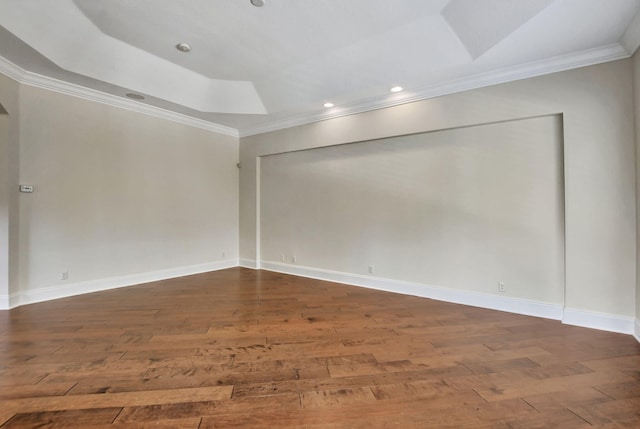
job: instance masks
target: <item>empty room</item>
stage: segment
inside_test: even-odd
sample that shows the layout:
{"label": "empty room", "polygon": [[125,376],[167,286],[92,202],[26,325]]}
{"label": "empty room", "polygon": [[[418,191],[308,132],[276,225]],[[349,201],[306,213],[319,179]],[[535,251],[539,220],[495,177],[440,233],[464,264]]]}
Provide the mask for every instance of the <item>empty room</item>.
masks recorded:
{"label": "empty room", "polygon": [[640,0],[56,0],[0,0],[0,428],[543,428],[640,428],[640,211]]}

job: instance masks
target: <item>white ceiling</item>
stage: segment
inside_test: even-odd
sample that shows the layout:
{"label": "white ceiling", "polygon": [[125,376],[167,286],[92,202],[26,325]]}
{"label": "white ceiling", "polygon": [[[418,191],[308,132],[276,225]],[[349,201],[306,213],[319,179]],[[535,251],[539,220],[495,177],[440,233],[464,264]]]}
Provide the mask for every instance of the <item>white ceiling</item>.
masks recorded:
{"label": "white ceiling", "polygon": [[[190,118],[196,125],[246,135],[463,90],[631,56],[640,42],[640,0],[265,0],[265,6],[257,9],[247,0],[0,0],[0,71],[28,83],[174,118]],[[175,46],[182,41],[192,45],[191,53],[180,53]],[[146,96],[139,103],[124,97],[131,92]],[[389,87],[402,84],[406,91],[391,95]],[[326,100],[336,104],[330,110],[322,106]]]}

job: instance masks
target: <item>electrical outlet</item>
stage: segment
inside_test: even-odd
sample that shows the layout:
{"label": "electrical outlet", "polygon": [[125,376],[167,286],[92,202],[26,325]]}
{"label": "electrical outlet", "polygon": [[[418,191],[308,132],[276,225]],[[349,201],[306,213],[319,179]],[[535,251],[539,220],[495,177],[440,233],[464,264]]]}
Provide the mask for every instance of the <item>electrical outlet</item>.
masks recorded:
{"label": "electrical outlet", "polygon": [[368,267],[368,273],[370,274],[374,274],[374,267],[375,266],[371,265],[369,266]]}
{"label": "electrical outlet", "polygon": [[224,251],[222,251],[222,256],[223,258],[226,257],[226,252]]}
{"label": "electrical outlet", "polygon": [[68,270],[66,270],[62,272],[60,278],[62,280],[68,280],[68,276],[69,276]]}
{"label": "electrical outlet", "polygon": [[285,254],[282,254],[281,257],[281,262],[286,262],[286,258]]}
{"label": "electrical outlet", "polygon": [[297,261],[297,260],[296,256],[292,256],[291,258],[291,262],[294,263],[298,262]]}
{"label": "electrical outlet", "polygon": [[504,282],[498,282],[498,291],[502,293],[506,292],[506,287]]}

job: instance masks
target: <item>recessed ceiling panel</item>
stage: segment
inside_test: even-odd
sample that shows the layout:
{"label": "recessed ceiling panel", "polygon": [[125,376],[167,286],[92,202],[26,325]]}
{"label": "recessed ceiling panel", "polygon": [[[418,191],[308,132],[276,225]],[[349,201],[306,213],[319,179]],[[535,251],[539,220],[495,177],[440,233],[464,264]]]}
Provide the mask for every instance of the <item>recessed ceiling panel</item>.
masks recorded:
{"label": "recessed ceiling panel", "polygon": [[[422,17],[439,14],[448,0],[404,0],[400,1],[375,0],[269,0],[263,8],[253,7],[248,0],[173,0],[169,1],[147,0],[74,0],[85,15],[103,32],[108,35],[206,76],[217,79],[254,80],[259,77],[331,52],[344,46],[385,33]],[[187,55],[183,55],[174,48],[179,41],[189,43],[193,50]]]}
{"label": "recessed ceiling panel", "polygon": [[[27,0],[19,8],[10,2],[0,2],[0,24],[62,69],[154,96],[204,112],[265,114],[265,108],[252,83],[248,81],[212,79],[123,42],[103,33],[79,10],[71,0],[58,0],[54,2],[43,0]],[[64,26],[51,16],[61,16]]]}
{"label": "recessed ceiling panel", "polygon": [[[596,46],[606,46],[615,45],[620,39],[638,11],[640,4],[635,0],[618,0],[614,2],[598,0],[564,0],[554,2],[516,30],[512,34],[475,61],[476,65],[491,68],[508,66],[512,63],[506,61],[507,58],[520,64],[530,61],[534,58],[551,58],[589,50]],[[577,13],[580,9],[588,10],[590,13]]]}
{"label": "recessed ceiling panel", "polygon": [[290,109],[303,102],[309,104],[324,98],[341,99],[346,93],[361,99],[367,99],[371,94],[386,95],[390,86],[428,80],[435,73],[439,73],[468,62],[468,55],[463,46],[439,14],[409,21],[382,34],[374,34],[368,38],[362,38],[350,43],[346,43],[336,49],[282,69],[276,74],[266,75],[255,82],[269,111],[280,111]]}
{"label": "recessed ceiling panel", "polygon": [[508,36],[514,31],[556,0],[528,0],[524,1],[512,0],[451,0],[442,13],[467,49],[472,58],[477,58]]}

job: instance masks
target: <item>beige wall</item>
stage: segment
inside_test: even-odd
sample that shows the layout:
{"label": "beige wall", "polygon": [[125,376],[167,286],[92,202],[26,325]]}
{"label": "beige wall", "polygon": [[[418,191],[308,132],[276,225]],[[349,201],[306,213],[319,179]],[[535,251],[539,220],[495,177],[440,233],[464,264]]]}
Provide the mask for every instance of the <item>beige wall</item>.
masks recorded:
{"label": "beige wall", "polygon": [[637,225],[637,243],[636,284],[636,322],[635,333],[637,338],[640,338],[640,307],[640,272],[637,271],[640,266],[640,172],[640,84],[640,52],[636,52],[632,59],[633,69],[633,87],[634,105],[635,121],[636,177],[636,187]]}
{"label": "beige wall", "polygon": [[[0,113],[0,295],[8,296],[9,284],[9,231],[10,227],[9,220],[9,196],[11,187],[9,173],[10,164],[9,159],[9,152],[10,148],[8,135],[9,121],[8,115]],[[2,109],[0,102],[0,111]]]}
{"label": "beige wall", "polygon": [[256,157],[271,154],[414,133],[552,114],[563,114],[566,230],[566,307],[626,317],[635,316],[635,299],[636,229],[632,78],[631,60],[623,60],[604,64],[491,87],[321,122],[241,139],[240,148],[242,167],[240,182],[240,239],[241,257],[246,263],[256,259]]}
{"label": "beige wall", "polygon": [[19,136],[18,120],[19,116],[19,87],[16,82],[0,74],[0,103],[8,114],[0,115],[0,260],[0,306],[6,307],[11,284],[17,284],[18,274],[18,217],[19,211],[17,186],[18,188],[19,146],[18,142]]}
{"label": "beige wall", "polygon": [[505,296],[559,305],[564,301],[564,209],[561,116],[555,115],[419,134],[268,156],[261,158],[261,256],[263,262],[289,262],[294,254],[298,265],[367,275],[370,265],[376,277],[495,294],[501,281],[506,285]]}
{"label": "beige wall", "polygon": [[[238,152],[237,139],[176,123],[86,100],[28,86],[20,86],[19,121],[19,182],[35,186],[34,194],[19,194],[19,278],[11,283],[11,294],[144,273],[163,271],[238,259]],[[62,271],[68,271],[68,280],[61,280]]]}

